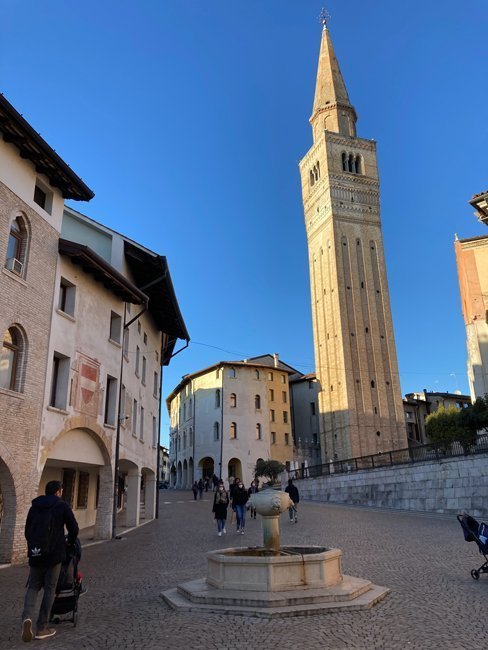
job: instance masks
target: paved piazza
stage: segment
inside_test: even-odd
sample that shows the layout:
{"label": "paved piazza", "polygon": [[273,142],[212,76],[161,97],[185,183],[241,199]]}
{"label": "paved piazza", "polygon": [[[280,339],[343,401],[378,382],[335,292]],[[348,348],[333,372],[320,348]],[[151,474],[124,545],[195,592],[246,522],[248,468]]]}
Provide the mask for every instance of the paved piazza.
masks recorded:
{"label": "paved piazza", "polygon": [[27,646],[19,641],[19,622],[27,570],[26,566],[0,569],[0,648],[41,647],[63,650],[68,648],[167,649],[243,650],[261,648],[278,649],[439,649],[485,649],[488,637],[488,575],[475,582],[470,576],[470,569],[482,563],[476,545],[464,543],[461,529],[455,517],[407,513],[301,502],[298,525],[289,524],[286,513],[281,518],[282,544],[322,544],[343,549],[343,573],[367,578],[392,590],[385,600],[369,611],[326,614],[309,617],[269,620],[247,617],[174,612],[159,599],[160,591],[206,574],[205,552],[211,549],[236,545],[256,545],[261,543],[261,525],[259,519],[247,522],[246,535],[238,536],[233,529],[221,538],[216,537],[211,514],[212,493],[204,494],[204,500],[194,502],[191,493],[162,490],[159,519],[127,534],[124,540],[104,543],[85,548],[81,566],[89,591],[80,601],[78,627],[67,623],[57,626],[57,637]]}

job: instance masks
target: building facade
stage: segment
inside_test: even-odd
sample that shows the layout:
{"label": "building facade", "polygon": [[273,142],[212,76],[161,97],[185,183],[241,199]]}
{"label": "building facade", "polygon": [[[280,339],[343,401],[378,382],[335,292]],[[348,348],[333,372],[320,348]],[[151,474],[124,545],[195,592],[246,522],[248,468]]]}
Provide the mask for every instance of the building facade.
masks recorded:
{"label": "building facade", "polygon": [[426,434],[425,423],[427,416],[441,408],[447,409],[453,407],[461,409],[471,404],[471,400],[470,396],[464,395],[459,392],[454,393],[432,392],[424,389],[423,391],[406,394],[403,400],[403,404],[408,441],[409,446],[414,446],[426,444],[430,442]]}
{"label": "building facade", "polygon": [[61,480],[64,487],[63,498],[72,505],[81,529],[93,528],[93,537],[103,539],[111,536],[116,513],[124,510],[122,524],[137,526],[142,513],[147,519],[155,515],[162,366],[169,364],[177,339],[189,339],[175,296],[166,259],[64,205],[64,198],[89,200],[94,194],[0,95],[0,231],[0,254],[5,256],[0,275],[0,325],[3,335],[0,362],[0,404],[3,416],[0,425],[0,562],[25,561],[24,520],[32,499],[43,491],[48,480]]}
{"label": "building facade", "polygon": [[303,375],[299,373],[290,377],[289,381],[291,398],[292,423],[294,446],[294,460],[297,468],[302,468],[321,464],[318,399],[319,387],[315,373]]}
{"label": "building facade", "polygon": [[[488,235],[455,241],[455,250],[461,298],[462,310],[466,331],[468,377],[471,397],[473,401],[478,397],[484,397],[488,392]],[[483,192],[474,196],[469,203],[475,208],[475,214],[481,223],[488,225],[488,192]]]}
{"label": "building facade", "polygon": [[316,374],[319,386],[318,403],[322,462],[378,453],[407,446],[381,230],[379,185],[375,141],[356,137],[356,113],[350,101],[333,48],[329,32],[324,23],[320,51],[313,111],[310,121],[313,134],[313,145],[300,163],[302,191],[309,257]]}
{"label": "building facade", "polygon": [[223,361],[190,375],[186,375],[166,400],[170,421],[170,446],[171,486],[179,488],[190,488],[193,482],[202,477],[215,475],[227,481],[231,478],[240,477],[248,487],[254,476],[254,468],[258,459],[274,459],[286,464],[293,460],[293,445],[290,406],[289,377],[294,371],[278,360],[277,355],[267,355],[243,361],[233,362]]}

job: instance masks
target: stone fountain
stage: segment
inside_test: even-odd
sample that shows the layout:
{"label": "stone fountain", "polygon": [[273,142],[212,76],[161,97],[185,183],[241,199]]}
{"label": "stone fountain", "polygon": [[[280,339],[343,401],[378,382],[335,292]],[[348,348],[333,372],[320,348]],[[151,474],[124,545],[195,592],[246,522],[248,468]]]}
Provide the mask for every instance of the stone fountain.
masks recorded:
{"label": "stone fountain", "polygon": [[199,611],[256,616],[268,618],[291,616],[302,616],[330,611],[369,609],[388,594],[389,589],[372,584],[367,580],[341,574],[342,550],[316,546],[280,546],[279,515],[290,507],[292,503],[287,493],[271,489],[265,489],[252,495],[249,502],[262,517],[263,531],[263,547],[229,548],[208,552],[207,557],[207,577],[182,584],[161,594],[162,598],[174,609],[188,611]]}

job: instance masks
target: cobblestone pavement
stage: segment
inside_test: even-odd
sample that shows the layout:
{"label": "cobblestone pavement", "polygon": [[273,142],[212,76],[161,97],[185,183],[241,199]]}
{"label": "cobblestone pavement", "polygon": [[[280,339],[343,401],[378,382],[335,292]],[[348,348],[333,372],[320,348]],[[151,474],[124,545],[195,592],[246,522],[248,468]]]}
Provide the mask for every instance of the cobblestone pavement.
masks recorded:
{"label": "cobblestone pavement", "polygon": [[[229,529],[227,536],[217,537],[211,516],[211,493],[204,494],[204,500],[195,502],[188,492],[161,491],[160,518],[128,533],[125,538],[85,548],[81,566],[89,592],[80,599],[78,627],[65,623],[58,626],[56,638],[32,643],[32,647],[66,648],[166,649],[245,650],[253,648],[307,649],[463,649],[470,650],[488,647],[488,575],[475,582],[470,576],[470,570],[480,565],[482,558],[475,545],[464,543],[461,529],[455,517],[347,507],[316,503],[300,503],[299,524],[290,524],[286,513],[281,517],[282,544],[322,544],[343,549],[343,573],[365,578],[391,589],[390,595],[372,610],[316,615],[311,617],[270,620],[247,617],[174,612],[158,598],[161,591],[206,573],[205,551],[223,547],[261,544],[261,525],[259,519],[247,522],[246,534],[242,536]],[[25,566],[0,570],[0,649],[26,647],[20,641],[19,622],[27,570]]]}

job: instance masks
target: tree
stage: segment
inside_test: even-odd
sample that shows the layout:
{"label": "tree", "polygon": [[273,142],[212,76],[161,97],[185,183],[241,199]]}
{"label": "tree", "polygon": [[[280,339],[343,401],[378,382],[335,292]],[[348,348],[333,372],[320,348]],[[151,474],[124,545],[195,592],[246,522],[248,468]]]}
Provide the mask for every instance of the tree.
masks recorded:
{"label": "tree", "polygon": [[459,422],[459,410],[454,406],[447,409],[441,407],[436,411],[428,415],[426,419],[426,432],[432,443],[437,444],[442,448],[446,449],[455,441],[462,437],[463,431]]}
{"label": "tree", "polygon": [[279,474],[280,474],[286,469],[284,465],[280,462],[272,459],[266,460],[259,459],[256,463],[254,473],[256,478],[261,477],[268,477],[270,480],[267,482],[271,485],[275,483]]}
{"label": "tree", "polygon": [[466,453],[471,446],[476,443],[478,432],[482,430],[487,430],[488,426],[488,396],[483,397],[485,398],[480,397],[476,399],[475,403],[464,408],[459,411],[459,424],[462,431],[461,435],[458,439]]}

